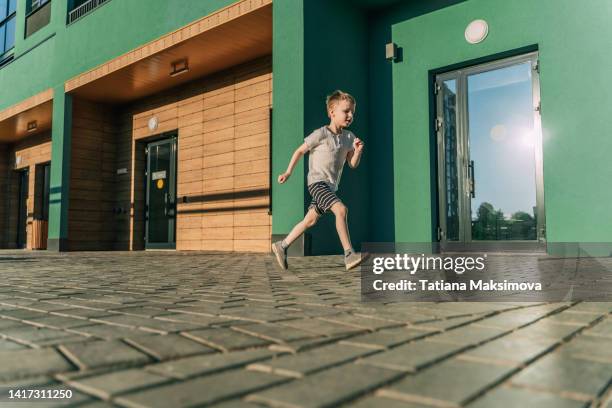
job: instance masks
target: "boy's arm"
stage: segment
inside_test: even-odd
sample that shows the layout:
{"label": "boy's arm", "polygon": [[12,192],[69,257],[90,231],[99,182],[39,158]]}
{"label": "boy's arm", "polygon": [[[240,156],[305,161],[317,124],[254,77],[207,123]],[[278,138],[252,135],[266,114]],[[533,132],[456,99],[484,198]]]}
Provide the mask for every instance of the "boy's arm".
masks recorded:
{"label": "boy's arm", "polygon": [[282,184],[288,179],[299,160],[303,155],[309,151],[309,146],[304,142],[298,149],[296,149],[292,156],[289,164],[285,172],[278,176],[278,182]]}
{"label": "boy's arm", "polygon": [[353,150],[349,151],[347,155],[347,160],[350,167],[354,169],[354,168],[358,167],[363,150],[364,146],[363,142],[359,138],[355,138],[353,145]]}

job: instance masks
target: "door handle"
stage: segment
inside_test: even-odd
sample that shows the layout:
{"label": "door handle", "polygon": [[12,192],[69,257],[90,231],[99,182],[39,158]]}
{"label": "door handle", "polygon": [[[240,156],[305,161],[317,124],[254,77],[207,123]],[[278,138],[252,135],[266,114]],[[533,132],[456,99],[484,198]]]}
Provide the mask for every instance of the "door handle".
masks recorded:
{"label": "door handle", "polygon": [[468,165],[468,173],[469,181],[470,193],[472,198],[475,198],[475,168],[474,161],[472,160],[471,159]]}
{"label": "door handle", "polygon": [[164,196],[164,215],[171,217],[174,217],[175,215],[176,204],[174,198],[169,193],[165,193]]}

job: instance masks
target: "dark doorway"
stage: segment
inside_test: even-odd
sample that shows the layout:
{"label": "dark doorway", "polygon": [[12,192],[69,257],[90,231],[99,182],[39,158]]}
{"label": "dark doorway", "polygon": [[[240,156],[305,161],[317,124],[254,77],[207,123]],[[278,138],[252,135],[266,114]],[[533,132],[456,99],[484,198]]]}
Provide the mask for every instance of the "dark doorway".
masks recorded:
{"label": "dark doorway", "polygon": [[176,249],[176,165],[177,139],[174,135],[165,139],[149,143],[146,148],[147,158],[146,181],[146,201],[145,212],[146,236],[145,249]]}
{"label": "dark doorway", "polygon": [[17,248],[25,248],[27,244],[27,202],[28,196],[29,170],[24,170],[19,172],[18,178],[19,182],[18,214],[17,233]]}

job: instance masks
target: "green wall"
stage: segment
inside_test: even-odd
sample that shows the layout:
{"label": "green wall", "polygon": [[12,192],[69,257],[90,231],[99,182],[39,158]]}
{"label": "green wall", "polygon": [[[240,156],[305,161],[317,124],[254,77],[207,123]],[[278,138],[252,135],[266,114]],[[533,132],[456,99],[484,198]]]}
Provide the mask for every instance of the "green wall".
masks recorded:
{"label": "green wall", "polygon": [[54,90],[52,126],[52,153],[50,181],[49,212],[48,241],[48,249],[57,251],[67,249],[68,227],[68,209],[69,201],[72,129],[72,96],[63,92],[63,86],[59,85]]}
{"label": "green wall", "polygon": [[71,99],[63,94],[63,82],[79,74],[215,11],[234,2],[230,0],[186,0],[178,1],[156,0],[111,0],[70,25],[66,25],[67,17],[67,2],[54,0],[51,4],[52,9],[50,23],[24,40],[26,0],[18,0],[14,60],[0,69],[0,110],[12,105],[49,88],[53,88],[54,94],[50,212],[49,229],[49,249],[64,249],[64,242],[67,237],[70,169],[70,147]]}
{"label": "green wall", "polygon": [[[325,97],[334,90],[341,89],[354,95],[357,100],[357,113],[351,129],[369,145],[370,137],[368,133],[368,97],[367,74],[368,70],[367,15],[348,1],[300,0],[274,1],[274,41],[273,56],[274,60],[273,137],[273,234],[287,234],[295,224],[303,218],[310,202],[310,197],[306,190],[307,154],[299,163],[289,181],[282,186],[275,182],[277,176],[285,170],[294,151],[313,130],[329,123],[325,105]],[[359,167],[355,170],[345,167],[342,178],[339,194],[349,209],[349,227],[353,243],[356,248],[369,236],[369,182],[367,169],[369,160],[368,146]],[[341,253],[342,249],[335,228],[335,217],[327,213],[308,233],[311,237],[311,254]]]}
{"label": "green wall", "polygon": [[[282,0],[273,2],[274,20],[273,58],[274,77],[272,161],[274,182],[306,134],[327,122],[323,97],[337,87],[353,93],[359,101],[353,131],[367,143],[362,165],[356,171],[346,168],[339,193],[349,207],[349,221],[354,245],[366,241],[430,242],[436,223],[435,174],[432,169],[435,147],[431,140],[429,71],[535,45],[540,51],[542,114],[544,142],[544,180],[548,241],[612,241],[612,219],[608,211],[612,190],[608,188],[612,167],[608,158],[612,143],[605,120],[612,102],[603,85],[612,65],[612,55],[608,51],[612,34],[607,17],[612,14],[612,3],[606,0],[593,0],[578,7],[574,0],[512,0],[407,0],[390,7],[388,2],[366,1],[360,7],[347,0]],[[129,0],[112,0],[82,19],[66,27],[66,1],[53,1],[51,23],[27,39],[23,39],[25,0],[18,0],[15,60],[0,69],[0,110],[51,87],[60,94],[65,80],[233,2],[229,0]],[[273,234],[286,234],[303,216],[310,197],[305,191],[306,165],[302,160],[286,185],[273,184]],[[339,253],[340,247],[332,217],[328,214],[311,232],[313,239],[313,253]],[[489,21],[490,35],[482,44],[469,45],[462,35],[467,24],[478,17]],[[403,49],[403,61],[394,63],[384,60],[384,44],[392,40]],[[54,191],[65,193],[66,166],[55,164],[52,176]],[[54,139],[54,160],[66,154],[69,145]],[[54,138],[65,133],[66,114],[62,123],[54,123]],[[57,94],[54,100],[68,110],[69,103]],[[60,223],[51,221],[55,231],[62,231]],[[66,210],[59,207],[51,211],[59,214]],[[59,108],[53,118],[59,121]]]}
{"label": "green wall", "polygon": [[[548,241],[612,242],[612,218],[609,211],[612,189],[608,187],[612,171],[612,164],[608,158],[612,145],[607,119],[612,102],[611,95],[603,86],[612,67],[612,55],[608,52],[612,30],[608,18],[612,13],[612,3],[605,0],[595,0],[579,5],[573,0],[513,0],[470,0],[392,24],[392,40],[404,49],[404,61],[393,65],[393,147],[394,169],[395,237],[398,242],[419,242],[432,240],[431,216],[436,210],[431,198],[431,155],[429,70],[537,44],[540,53],[545,205]],[[464,40],[463,32],[468,23],[479,17],[489,22],[489,36],[482,44],[471,45]],[[411,4],[407,3],[400,11],[410,15]]]}
{"label": "green wall", "polygon": [[[338,194],[348,208],[349,230],[354,247],[358,250],[362,242],[369,238],[369,185],[368,170],[370,159],[369,147],[375,140],[368,127],[368,45],[367,14],[349,1],[308,0],[305,4],[305,38],[304,51],[305,59],[304,136],[318,128],[329,123],[325,103],[326,96],[337,89],[351,93],[357,101],[355,118],[350,130],[363,140],[366,146],[358,169],[351,169],[347,164],[344,169]],[[333,254],[342,253],[342,248],[335,227],[335,217],[331,214],[325,214],[309,232],[312,237],[312,254]],[[306,193],[304,199],[304,209],[310,204],[310,196]]]}
{"label": "green wall", "polygon": [[281,186],[276,180],[279,174],[285,171],[295,149],[303,142],[304,124],[304,12],[302,0],[273,1],[273,33],[273,90],[272,169],[272,234],[286,235],[295,224],[304,217],[303,205],[304,199],[303,177],[304,171],[304,163],[302,159],[295,168],[289,180]]}
{"label": "green wall", "polygon": [[[401,225],[405,225],[404,219],[406,215],[404,211],[395,212],[395,180],[397,176],[395,172],[393,119],[396,112],[394,108],[394,86],[392,73],[393,65],[403,63],[388,61],[385,57],[385,44],[392,42],[392,28],[395,24],[466,0],[432,0],[425,2],[416,0],[368,11],[369,43],[369,111],[372,139],[369,145],[369,152],[372,159],[369,169],[370,177],[371,216],[369,240],[373,242],[395,242],[396,220]],[[436,222],[435,213],[420,220],[423,224],[419,228],[426,230],[429,226],[433,231]],[[415,201],[427,200],[426,196],[412,195],[408,200]],[[412,158],[404,153],[400,155],[399,160],[411,162]],[[429,195],[431,202],[436,200],[433,189]],[[403,115],[402,107],[397,114]],[[371,6],[375,6],[376,2],[372,0]]]}
{"label": "green wall", "polygon": [[187,24],[234,2],[230,0],[183,0],[179,1],[157,0],[111,0],[70,25],[66,25],[67,11],[67,1],[52,1],[51,20],[49,24],[24,40],[24,32],[26,0],[18,0],[15,49],[15,60],[0,69],[0,110],[42,91],[56,86],[81,73]]}

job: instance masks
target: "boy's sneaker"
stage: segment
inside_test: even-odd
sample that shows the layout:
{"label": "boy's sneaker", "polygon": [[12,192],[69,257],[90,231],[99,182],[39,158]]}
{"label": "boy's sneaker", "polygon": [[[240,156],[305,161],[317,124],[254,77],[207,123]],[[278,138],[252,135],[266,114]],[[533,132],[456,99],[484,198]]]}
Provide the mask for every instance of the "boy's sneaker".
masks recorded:
{"label": "boy's sneaker", "polygon": [[272,251],[275,255],[277,261],[281,268],[285,270],[288,269],[287,259],[287,255],[285,250],[282,248],[282,244],[281,241],[276,241],[278,242],[273,243],[271,247]]}
{"label": "boy's sneaker", "polygon": [[346,270],[349,270],[357,266],[363,262],[367,257],[367,254],[357,253],[351,253],[347,256],[345,256],[345,262]]}

